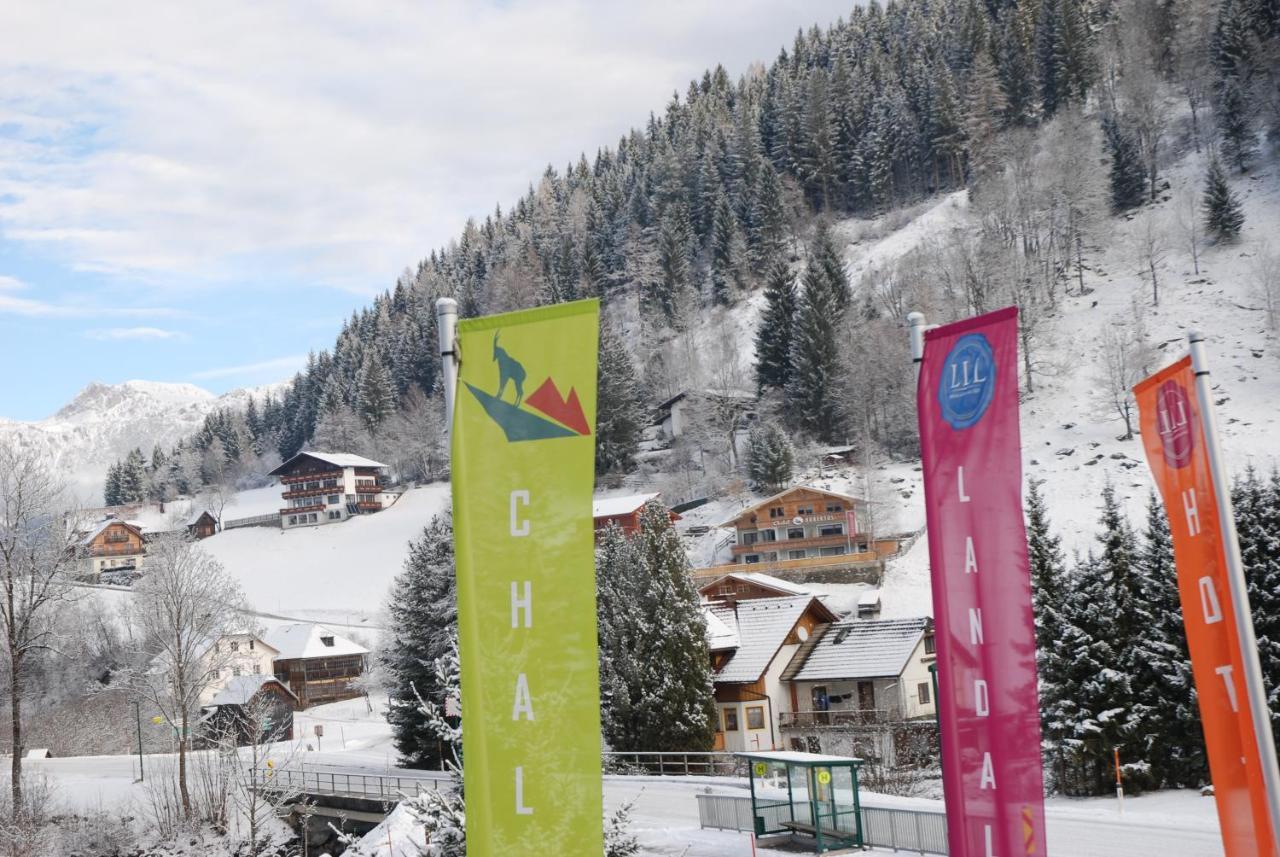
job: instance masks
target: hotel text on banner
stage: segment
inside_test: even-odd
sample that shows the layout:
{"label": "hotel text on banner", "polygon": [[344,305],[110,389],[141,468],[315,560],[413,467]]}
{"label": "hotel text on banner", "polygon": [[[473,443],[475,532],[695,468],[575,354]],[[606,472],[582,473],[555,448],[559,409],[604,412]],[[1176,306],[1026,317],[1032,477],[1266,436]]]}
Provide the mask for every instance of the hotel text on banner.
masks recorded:
{"label": "hotel text on banner", "polygon": [[1027,548],[1021,496],[1021,459],[1018,402],[1016,309],[1010,308],[927,331],[917,393],[937,647],[942,760],[949,847],[951,857],[1042,857],[1046,854],[1034,633]]}
{"label": "hotel text on banner", "polygon": [[1226,857],[1252,857],[1274,853],[1275,844],[1271,830],[1257,738],[1246,696],[1244,667],[1234,615],[1218,509],[1191,361],[1189,356],[1139,383],[1134,389],[1140,413],[1141,434],[1146,455],[1163,498],[1172,534],[1182,611]]}
{"label": "hotel text on banner", "polygon": [[598,323],[598,303],[593,300],[459,322],[458,335],[461,363],[453,430],[452,467],[457,570],[468,854],[472,857],[598,855],[602,853],[602,783],[592,514]]}

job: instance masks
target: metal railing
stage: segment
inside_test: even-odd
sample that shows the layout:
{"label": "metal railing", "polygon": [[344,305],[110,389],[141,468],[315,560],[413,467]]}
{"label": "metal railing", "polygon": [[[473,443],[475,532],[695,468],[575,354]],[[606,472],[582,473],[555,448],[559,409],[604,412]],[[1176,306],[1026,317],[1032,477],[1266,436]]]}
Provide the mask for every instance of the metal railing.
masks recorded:
{"label": "metal railing", "polygon": [[852,709],[840,710],[780,712],[778,716],[780,728],[816,728],[879,724],[900,721],[904,719],[900,711],[896,709]]}
{"label": "metal railing", "polygon": [[280,516],[278,513],[266,514],[224,521],[221,526],[223,530],[238,528],[270,525],[279,526]]}
{"label": "metal railing", "polygon": [[266,791],[315,796],[329,796],[378,800],[394,803],[405,797],[413,797],[427,791],[438,790],[447,779],[426,777],[414,777],[336,772],[295,770],[288,767],[274,770],[256,769],[253,774],[254,787]]}
{"label": "metal railing", "polygon": [[[865,845],[924,854],[947,855],[946,822],[945,813],[939,812],[868,806],[864,804],[860,810]],[[697,799],[700,827],[748,832],[755,830],[751,800],[748,795],[719,795],[697,793]],[[767,829],[776,829],[782,821],[791,819],[791,808],[785,802],[779,806],[761,807]],[[801,801],[795,805],[795,820],[805,824],[809,823],[809,805]]]}
{"label": "metal railing", "polygon": [[606,772],[613,773],[671,776],[745,776],[747,772],[745,760],[727,752],[605,752],[604,756]]}

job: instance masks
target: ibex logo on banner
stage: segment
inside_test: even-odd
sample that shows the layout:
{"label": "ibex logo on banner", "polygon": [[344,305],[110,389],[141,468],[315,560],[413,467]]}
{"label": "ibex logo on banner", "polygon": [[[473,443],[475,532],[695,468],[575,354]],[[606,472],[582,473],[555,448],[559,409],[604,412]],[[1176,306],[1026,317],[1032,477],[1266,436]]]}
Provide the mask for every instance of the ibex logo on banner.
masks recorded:
{"label": "ibex logo on banner", "polygon": [[1192,411],[1189,396],[1183,387],[1174,380],[1167,380],[1159,388],[1157,394],[1157,427],[1161,439],[1163,455],[1167,464],[1174,469],[1180,469],[1190,463],[1195,441],[1195,435],[1191,425]]}
{"label": "ibex logo on banner", "polygon": [[947,356],[942,369],[938,393],[938,397],[943,419],[955,430],[967,429],[979,422],[991,403],[995,390],[995,367],[992,349],[986,337],[978,332],[960,337]]}
{"label": "ibex logo on banner", "polygon": [[[555,438],[589,436],[591,432],[576,391],[571,386],[567,397],[563,396],[553,380],[549,376],[526,398],[523,386],[528,376],[524,365],[500,345],[500,331],[495,331],[492,343],[492,362],[496,364],[497,376],[496,392],[491,394],[467,382],[467,388],[504,433],[509,442],[543,440]],[[513,403],[503,399],[510,387]]]}

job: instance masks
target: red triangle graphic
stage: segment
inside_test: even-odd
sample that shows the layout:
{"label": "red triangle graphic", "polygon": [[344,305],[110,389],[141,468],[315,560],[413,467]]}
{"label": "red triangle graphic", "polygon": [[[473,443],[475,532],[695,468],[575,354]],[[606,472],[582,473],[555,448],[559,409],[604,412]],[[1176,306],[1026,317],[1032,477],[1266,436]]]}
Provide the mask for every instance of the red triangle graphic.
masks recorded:
{"label": "red triangle graphic", "polygon": [[590,430],[575,389],[571,388],[567,401],[563,398],[552,379],[548,378],[534,393],[526,397],[525,402],[533,408],[582,435],[590,435]]}

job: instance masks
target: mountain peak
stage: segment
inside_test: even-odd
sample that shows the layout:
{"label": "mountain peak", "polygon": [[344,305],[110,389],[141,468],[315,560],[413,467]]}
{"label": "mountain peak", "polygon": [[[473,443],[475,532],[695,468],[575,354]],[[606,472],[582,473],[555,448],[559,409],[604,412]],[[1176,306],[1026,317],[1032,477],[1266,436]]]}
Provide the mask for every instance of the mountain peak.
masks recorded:
{"label": "mountain peak", "polygon": [[108,384],[97,381],[91,382],[53,416],[50,420],[68,420],[86,417],[100,417],[119,410],[152,409],[157,407],[167,409],[208,402],[216,398],[213,393],[191,384],[131,380],[117,384]]}

